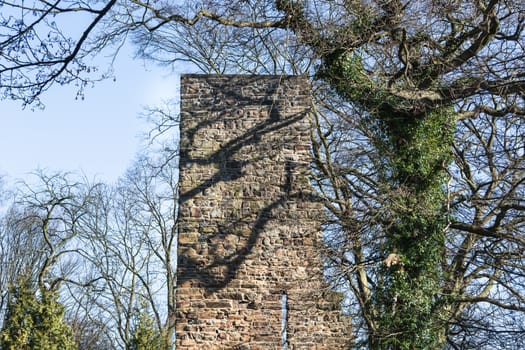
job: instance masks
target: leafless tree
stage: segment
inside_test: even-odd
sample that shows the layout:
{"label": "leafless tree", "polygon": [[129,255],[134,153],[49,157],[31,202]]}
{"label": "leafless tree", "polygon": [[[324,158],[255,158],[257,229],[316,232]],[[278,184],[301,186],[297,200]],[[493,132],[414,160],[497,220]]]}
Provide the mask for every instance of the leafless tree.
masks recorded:
{"label": "leafless tree", "polygon": [[[401,138],[386,148],[389,138],[382,123],[389,120],[389,129],[422,120],[432,122],[438,112],[447,111],[454,133],[446,160],[436,166],[436,172],[447,172],[442,184],[444,212],[443,245],[439,287],[433,296],[432,313],[444,328],[443,336],[450,348],[524,348],[524,238],[523,234],[525,161],[524,119],[525,109],[524,33],[525,5],[522,0],[463,0],[452,2],[437,0],[314,0],[310,1],[256,0],[232,2],[218,0],[188,1],[92,1],[36,1],[28,5],[3,0],[0,39],[0,87],[5,97],[22,99],[26,103],[36,102],[39,95],[53,84],[78,83],[80,94],[85,85],[105,76],[90,66],[90,56],[107,49],[114,53],[130,36],[140,56],[168,65],[189,61],[200,71],[222,73],[304,74],[311,77],[314,102],[312,117],[313,180],[325,200],[328,212],[327,243],[335,280],[350,291],[348,310],[353,315],[357,346],[373,347],[373,338],[392,337],[396,334],[380,334],[379,323],[388,310],[374,299],[403,266],[384,263],[393,252],[387,249],[397,213],[408,210],[395,205],[408,198],[416,186],[412,178],[392,186],[392,161],[407,142]],[[82,30],[68,34],[67,20],[74,17],[86,22]],[[435,215],[416,206],[419,217]],[[389,307],[401,305],[392,300]]]}
{"label": "leafless tree", "polygon": [[45,248],[43,238],[36,229],[35,223],[30,220],[22,217],[23,213],[14,208],[10,208],[2,217],[0,247],[1,251],[0,258],[0,287],[1,293],[0,316],[0,320],[3,320],[8,300],[8,291],[10,287],[16,280],[17,276],[22,275],[29,275],[34,277],[38,275],[39,268],[43,262],[43,256],[40,252]]}
{"label": "leafless tree", "polygon": [[75,245],[77,221],[82,216],[85,203],[78,199],[90,197],[83,192],[85,188],[78,183],[72,182],[68,175],[60,173],[49,175],[40,172],[35,174],[36,182],[32,187],[24,183],[14,196],[13,201],[1,218],[1,238],[0,242],[1,256],[1,265],[0,284],[2,296],[1,313],[5,311],[8,295],[8,290],[20,279],[27,279],[37,292],[49,291],[53,293],[58,292],[64,283],[71,283],[79,285],[85,285],[90,283],[76,278],[76,257],[79,251]]}
{"label": "leafless tree", "polygon": [[151,135],[151,148],[162,147],[161,151],[141,155],[116,185],[92,184],[85,179],[62,173],[50,174],[36,172],[36,182],[21,185],[11,207],[2,215],[1,230],[1,283],[2,299],[1,312],[5,311],[8,287],[21,275],[28,276],[34,285],[60,293],[60,299],[66,309],[66,319],[74,332],[77,345],[84,349],[132,349],[137,325],[146,314],[154,321],[152,330],[158,334],[163,347],[170,348],[174,337],[175,318],[177,209],[177,158],[173,156],[173,147],[167,150],[164,144],[165,134],[175,121],[168,111],[152,110],[149,116],[159,115],[160,119]]}
{"label": "leafless tree", "polygon": [[111,326],[118,334],[119,341],[115,346],[125,348],[131,348],[133,340],[137,312],[149,311],[154,321],[155,330],[160,334],[166,347],[173,342],[175,320],[176,261],[177,183],[173,162],[156,165],[151,158],[141,157],[116,186],[100,186],[89,212],[81,221],[84,264],[91,274],[99,279],[92,289],[85,288],[71,293],[77,296],[79,304],[83,306],[85,314],[91,319]]}

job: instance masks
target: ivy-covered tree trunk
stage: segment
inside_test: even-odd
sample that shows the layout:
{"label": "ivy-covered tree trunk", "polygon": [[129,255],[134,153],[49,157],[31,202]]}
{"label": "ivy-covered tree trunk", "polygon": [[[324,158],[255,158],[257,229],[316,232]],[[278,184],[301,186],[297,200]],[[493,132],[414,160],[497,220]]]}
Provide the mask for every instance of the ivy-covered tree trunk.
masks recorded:
{"label": "ivy-covered tree trunk", "polygon": [[376,135],[375,146],[383,158],[383,165],[378,173],[385,200],[384,216],[381,220],[384,231],[377,238],[384,237],[382,249],[384,260],[379,272],[378,284],[372,290],[366,317],[375,325],[368,336],[370,349],[438,349],[444,347],[446,340],[446,322],[440,312],[442,299],[441,293],[444,280],[442,262],[445,252],[445,239],[447,227],[446,208],[447,199],[445,191],[448,167],[453,155],[452,144],[455,125],[453,108],[446,106],[428,106],[412,104],[410,98],[395,96],[380,87],[364,71],[361,59],[357,54],[336,51],[326,56],[319,77],[326,80],[341,97],[361,107]]}
{"label": "ivy-covered tree trunk", "polygon": [[72,350],[77,348],[74,342],[72,332],[69,326],[63,320],[64,312],[64,308],[57,300],[57,296],[55,292],[44,289],[39,289],[39,295],[37,295],[37,291],[27,279],[20,279],[16,284],[10,288],[6,315],[2,329],[0,332],[0,348],[4,350]]}
{"label": "ivy-covered tree trunk", "polygon": [[376,116],[384,132],[384,139],[377,144],[386,154],[385,184],[392,186],[388,191],[390,200],[388,214],[384,219],[385,231],[384,261],[382,285],[377,289],[374,298],[375,310],[380,310],[377,324],[378,333],[372,336],[372,349],[438,349],[443,347],[445,343],[446,324],[439,312],[443,279],[442,262],[445,252],[445,234],[447,229],[446,208],[446,194],[444,189],[446,182],[446,168],[452,157],[451,143],[454,129],[453,114],[447,107],[434,112],[415,116],[394,114]]}

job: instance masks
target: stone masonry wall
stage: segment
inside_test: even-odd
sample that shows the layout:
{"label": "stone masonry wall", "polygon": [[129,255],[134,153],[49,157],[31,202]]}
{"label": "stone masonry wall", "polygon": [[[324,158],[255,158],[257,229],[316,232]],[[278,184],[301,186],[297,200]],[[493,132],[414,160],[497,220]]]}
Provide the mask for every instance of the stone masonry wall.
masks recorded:
{"label": "stone masonry wall", "polygon": [[308,83],[302,77],[285,76],[231,76],[185,75],[181,79],[180,222],[178,249],[177,324],[177,350],[213,349],[347,349],[349,342],[349,324],[340,313],[341,294],[329,291],[323,279],[321,249],[321,221],[323,217],[323,206],[315,200],[307,176],[310,159],[309,124],[307,118],[310,102]]}

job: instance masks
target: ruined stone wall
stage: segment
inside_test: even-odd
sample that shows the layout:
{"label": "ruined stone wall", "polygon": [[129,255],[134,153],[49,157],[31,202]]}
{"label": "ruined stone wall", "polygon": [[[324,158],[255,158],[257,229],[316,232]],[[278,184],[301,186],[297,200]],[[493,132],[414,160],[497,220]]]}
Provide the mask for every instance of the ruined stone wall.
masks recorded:
{"label": "ruined stone wall", "polygon": [[347,335],[350,325],[341,318],[340,307],[341,295],[329,291],[323,279],[321,249],[321,221],[323,217],[323,206],[315,200],[307,176],[310,159],[309,123],[307,117],[310,101],[308,83],[301,77],[184,75],[181,79],[180,222],[178,249],[177,326],[177,349],[346,349],[349,339]]}

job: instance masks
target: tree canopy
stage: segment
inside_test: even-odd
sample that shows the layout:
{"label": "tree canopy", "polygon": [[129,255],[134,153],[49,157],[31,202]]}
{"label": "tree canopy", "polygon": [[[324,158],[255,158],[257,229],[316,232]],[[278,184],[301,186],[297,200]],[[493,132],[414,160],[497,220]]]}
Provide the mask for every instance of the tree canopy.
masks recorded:
{"label": "tree canopy", "polygon": [[128,39],[136,46],[137,56],[169,66],[188,61],[199,71],[219,73],[298,74],[310,76],[314,103],[312,107],[312,180],[324,200],[330,217],[326,225],[327,256],[333,268],[333,281],[349,292],[347,311],[353,316],[356,345],[373,349],[457,348],[525,346],[525,256],[524,222],[525,218],[525,64],[524,36],[525,7],[523,0],[328,0],[164,1],[119,0],[99,1],[0,1],[0,90],[3,97],[34,103],[52,84],[76,84],[80,94],[86,85],[112,75],[110,67],[94,66],[92,58],[101,53],[115,54]]}

